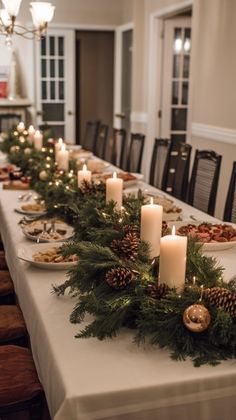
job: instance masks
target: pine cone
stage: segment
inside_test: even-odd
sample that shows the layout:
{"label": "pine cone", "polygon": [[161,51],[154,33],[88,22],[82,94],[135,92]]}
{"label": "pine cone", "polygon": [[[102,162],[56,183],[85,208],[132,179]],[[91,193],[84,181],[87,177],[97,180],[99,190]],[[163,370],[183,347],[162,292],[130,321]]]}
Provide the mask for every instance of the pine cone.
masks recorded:
{"label": "pine cone", "polygon": [[130,234],[128,233],[136,234],[137,237],[141,236],[140,235],[140,228],[139,226],[135,224],[130,224],[132,225],[125,225],[124,227],[124,231],[125,235]]}
{"label": "pine cone", "polygon": [[80,189],[81,189],[83,193],[88,195],[92,193],[93,191],[93,185],[89,182],[87,180],[83,180],[81,184]]}
{"label": "pine cone", "polygon": [[108,271],[105,277],[105,279],[110,286],[118,290],[119,289],[123,289],[127,287],[131,282],[133,282],[135,277],[132,271],[128,269],[124,268],[115,268]]}
{"label": "pine cone", "polygon": [[155,299],[160,299],[166,295],[169,289],[169,287],[165,284],[161,284],[159,285],[155,283],[156,284],[150,285],[148,286],[149,292],[152,298]]}
{"label": "pine cone", "polygon": [[211,305],[215,305],[218,308],[220,308],[234,317],[236,316],[236,293],[232,292],[226,288],[214,287],[213,288],[209,288],[204,290],[203,294],[203,298]]}
{"label": "pine cone", "polygon": [[137,258],[139,245],[140,241],[136,234],[132,233],[127,233],[122,240],[113,240],[111,244],[111,247],[114,252],[128,260],[132,260],[133,261]]}

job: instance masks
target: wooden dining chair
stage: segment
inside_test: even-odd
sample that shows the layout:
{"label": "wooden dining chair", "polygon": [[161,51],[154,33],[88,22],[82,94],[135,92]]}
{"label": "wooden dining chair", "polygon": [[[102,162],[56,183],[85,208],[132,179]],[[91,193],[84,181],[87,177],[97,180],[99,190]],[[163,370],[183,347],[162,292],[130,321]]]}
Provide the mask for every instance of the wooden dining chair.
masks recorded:
{"label": "wooden dining chair", "polygon": [[145,135],[138,133],[131,133],[130,145],[129,148],[127,156],[126,171],[130,172],[139,173],[141,172],[142,159],[143,155],[144,145],[145,139]]}
{"label": "wooden dining chair", "polygon": [[85,130],[85,134],[82,143],[82,147],[91,152],[95,153],[96,143],[99,132],[100,125],[100,121],[87,121]]}
{"label": "wooden dining chair", "polygon": [[113,128],[112,149],[111,156],[112,164],[122,169],[126,169],[124,166],[124,159],[126,147],[126,130],[121,128],[122,129]]}
{"label": "wooden dining chair", "polygon": [[7,416],[11,416],[10,418],[18,418],[21,412],[22,418],[26,418],[30,420],[43,420],[43,412],[44,392],[42,386],[39,381],[30,349],[12,345],[5,345],[0,347],[0,418],[8,418]]}
{"label": "wooden dining chair", "polygon": [[0,305],[8,305],[14,304],[15,300],[14,285],[10,275],[9,271],[5,270],[0,270]]}
{"label": "wooden dining chair", "polygon": [[236,223],[236,160],[234,163],[233,161],[233,166],[229,185],[226,200],[223,220],[229,222]]}
{"label": "wooden dining chair", "polygon": [[152,155],[150,171],[149,179],[149,183],[159,189],[166,190],[167,181],[167,177],[169,165],[169,160],[171,148],[171,140],[167,139],[155,138],[153,150]]}
{"label": "wooden dining chair", "polygon": [[191,177],[189,186],[188,201],[189,204],[211,215],[214,215],[215,205],[220,171],[221,163],[222,156],[210,150],[196,150],[195,155]]}
{"label": "wooden dining chair", "polygon": [[189,172],[190,164],[190,160],[192,148],[192,146],[186,143],[182,143],[179,148],[178,153],[176,166],[175,171],[172,191],[172,195],[177,198],[183,201],[186,201],[188,186]]}
{"label": "wooden dining chair", "polygon": [[97,137],[95,144],[95,155],[100,158],[105,160],[106,154],[107,145],[108,133],[109,129],[108,125],[103,124],[101,125],[100,125]]}
{"label": "wooden dining chair", "polygon": [[27,347],[28,345],[28,335],[24,319],[22,313],[20,309],[17,305],[0,305],[0,345],[11,344]]}

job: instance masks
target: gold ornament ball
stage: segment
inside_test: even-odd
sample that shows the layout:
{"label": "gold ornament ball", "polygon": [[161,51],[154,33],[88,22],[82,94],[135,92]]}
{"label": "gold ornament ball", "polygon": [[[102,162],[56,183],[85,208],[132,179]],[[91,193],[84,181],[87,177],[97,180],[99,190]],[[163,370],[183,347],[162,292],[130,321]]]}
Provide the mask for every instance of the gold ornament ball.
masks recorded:
{"label": "gold ornament ball", "polygon": [[24,152],[26,155],[31,154],[31,148],[27,148],[29,147],[25,148]]}
{"label": "gold ornament ball", "polygon": [[11,146],[10,151],[12,153],[14,153],[16,150],[16,146]]}
{"label": "gold ornament ball", "polygon": [[45,181],[47,180],[48,176],[47,172],[44,170],[42,170],[39,174],[39,176],[40,180]]}
{"label": "gold ornament ball", "polygon": [[183,320],[184,324],[190,331],[195,332],[201,332],[205,331],[208,327],[210,323],[211,319],[210,314],[206,307],[204,305],[200,304],[194,304],[185,309],[183,316]]}

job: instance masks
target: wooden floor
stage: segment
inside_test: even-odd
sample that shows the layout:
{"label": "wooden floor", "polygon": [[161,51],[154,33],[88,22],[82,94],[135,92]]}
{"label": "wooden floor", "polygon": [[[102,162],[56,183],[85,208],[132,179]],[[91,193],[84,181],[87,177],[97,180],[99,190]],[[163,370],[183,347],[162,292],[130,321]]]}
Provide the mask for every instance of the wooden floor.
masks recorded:
{"label": "wooden floor", "polygon": [[[11,414],[3,416],[4,415],[0,415],[0,420],[30,420],[29,412],[23,411],[22,412],[16,413]],[[46,401],[44,402],[43,411],[43,415],[42,420],[51,420]]]}

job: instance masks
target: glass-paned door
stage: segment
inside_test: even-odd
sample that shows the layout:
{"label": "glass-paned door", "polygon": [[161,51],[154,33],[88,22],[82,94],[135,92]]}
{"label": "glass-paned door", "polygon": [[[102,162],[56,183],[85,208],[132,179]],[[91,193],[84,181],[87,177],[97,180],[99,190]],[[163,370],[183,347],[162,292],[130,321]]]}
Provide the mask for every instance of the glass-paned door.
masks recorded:
{"label": "glass-paned door", "polygon": [[38,46],[37,51],[38,88],[37,89],[37,120],[38,126],[45,126],[49,128],[55,138],[61,137],[70,143],[75,143],[75,99],[74,95],[75,89],[74,58],[75,52],[74,47],[75,43],[74,38],[74,31],[68,30],[49,30],[46,37],[42,38]]}
{"label": "glass-paned door", "polygon": [[163,138],[170,138],[173,143],[173,147],[171,155],[170,170],[168,182],[168,191],[171,192],[172,178],[174,177],[177,152],[179,144],[188,140],[189,130],[189,95],[190,73],[191,41],[191,17],[170,19],[164,22],[163,64],[162,93],[162,106],[161,113],[159,113],[160,118],[160,129],[159,136]]}
{"label": "glass-paned door", "polygon": [[166,20],[164,26],[164,58],[163,62],[162,107],[161,137],[167,137],[173,139],[176,143],[186,141],[188,133],[189,92],[190,70],[191,38],[191,18],[175,18],[177,19]]}

